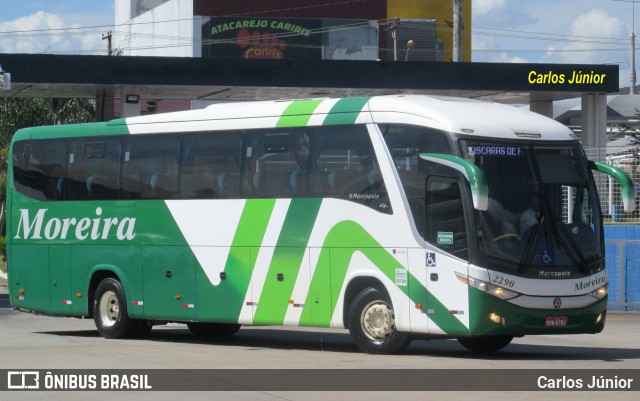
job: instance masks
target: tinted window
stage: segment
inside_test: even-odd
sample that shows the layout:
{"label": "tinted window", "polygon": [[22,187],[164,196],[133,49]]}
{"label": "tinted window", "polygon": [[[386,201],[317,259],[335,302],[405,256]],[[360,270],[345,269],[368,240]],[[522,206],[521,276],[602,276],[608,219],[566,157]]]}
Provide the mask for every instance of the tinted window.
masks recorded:
{"label": "tinted window", "polygon": [[74,200],[93,199],[119,199],[119,191],[121,147],[119,138],[96,138],[86,139],[80,138],[68,140],[66,161],[68,166],[67,176],[62,187],[64,191],[64,199]]}
{"label": "tinted window", "polygon": [[324,127],[315,132],[310,163],[310,191],[328,197],[333,197],[344,199],[363,204],[385,213],[392,213],[388,195],[370,139],[365,126],[357,125],[353,126],[344,126]]}
{"label": "tinted window", "polygon": [[240,193],[241,151],[242,137],[241,133],[218,133],[214,134],[196,134],[186,136],[183,140],[182,170],[180,184],[180,198],[229,198],[238,197]]}
{"label": "tinted window", "polygon": [[14,182],[20,192],[37,199],[95,200],[120,199],[182,199],[320,197],[333,197],[362,204],[384,213],[392,213],[388,196],[366,127],[361,125],[316,127],[242,131],[84,138],[24,141],[15,143],[13,154]]}
{"label": "tinted window", "polygon": [[261,197],[329,197],[348,200],[368,206],[384,213],[392,212],[385,185],[365,126],[354,125],[348,126],[313,127],[282,130],[268,130],[252,131],[247,135],[245,145],[245,161],[246,169],[243,182],[243,190],[248,196]]}
{"label": "tinted window", "polygon": [[30,148],[30,141],[22,141],[14,143],[12,156],[13,166],[14,184],[17,190],[21,193],[31,196],[31,178],[28,171],[28,163]]}
{"label": "tinted window", "polygon": [[65,162],[65,146],[64,142],[53,140],[41,140],[37,141],[17,143],[14,147],[14,176],[17,188],[32,198],[40,200],[48,200],[61,199],[61,190],[63,182]]}
{"label": "tinted window", "polygon": [[463,207],[460,189],[458,180],[450,178],[434,176],[430,176],[427,182],[426,225],[425,239],[436,246],[452,254],[464,259],[468,259],[468,245]]}
{"label": "tinted window", "polygon": [[247,169],[243,187],[248,195],[258,197],[285,197],[304,196],[306,193],[310,134],[303,129],[290,129],[288,130],[264,130],[250,132],[247,136],[246,148],[245,152]]}
{"label": "tinted window", "polygon": [[426,127],[398,124],[382,124],[380,128],[399,176],[413,216],[416,227],[420,235],[424,237],[425,205],[425,187],[426,177],[431,171],[428,163],[420,158],[420,153],[435,153],[452,154],[452,148],[446,132]]}
{"label": "tinted window", "polygon": [[123,166],[122,187],[124,198],[154,199],[170,199],[178,197],[178,181],[179,171],[180,141],[178,135],[145,136],[129,137],[125,142]]}

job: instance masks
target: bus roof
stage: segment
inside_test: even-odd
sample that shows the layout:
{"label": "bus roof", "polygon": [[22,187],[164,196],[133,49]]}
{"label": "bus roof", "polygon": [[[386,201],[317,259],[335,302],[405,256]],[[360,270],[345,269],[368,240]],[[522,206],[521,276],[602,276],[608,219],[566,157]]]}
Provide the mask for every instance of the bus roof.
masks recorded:
{"label": "bus roof", "polygon": [[385,96],[346,98],[332,98],[214,104],[204,109],[131,117],[103,123],[81,124],[43,127],[21,130],[16,133],[13,140],[64,137],[157,133],[170,132],[284,127],[358,123],[399,123],[416,124],[457,133],[508,139],[524,138],[547,140],[576,140],[575,135],[565,126],[553,120],[533,112],[501,104],[461,98],[414,95],[389,95]]}
{"label": "bus roof", "polygon": [[[373,97],[369,102],[369,110],[374,115],[391,111],[403,114],[402,121],[412,123],[410,115],[417,117],[415,123],[429,126],[451,132],[496,138],[512,139],[523,138],[546,140],[576,140],[576,137],[568,127],[552,119],[531,111],[513,106],[496,103],[463,98],[411,95]],[[378,118],[374,117],[375,122],[383,122]]]}

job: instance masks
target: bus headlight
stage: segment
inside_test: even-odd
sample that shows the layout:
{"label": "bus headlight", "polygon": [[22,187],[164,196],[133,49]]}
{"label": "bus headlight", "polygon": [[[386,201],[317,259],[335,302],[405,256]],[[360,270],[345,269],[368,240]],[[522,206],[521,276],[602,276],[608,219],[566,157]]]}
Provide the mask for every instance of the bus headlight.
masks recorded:
{"label": "bus headlight", "polygon": [[515,298],[521,295],[520,293],[497,286],[462,274],[455,272],[458,279],[479,290],[485,292],[494,296],[500,299],[507,300]]}
{"label": "bus headlight", "polygon": [[595,290],[590,293],[591,296],[597,299],[601,299],[605,297],[608,293],[608,284],[605,284],[605,285]]}

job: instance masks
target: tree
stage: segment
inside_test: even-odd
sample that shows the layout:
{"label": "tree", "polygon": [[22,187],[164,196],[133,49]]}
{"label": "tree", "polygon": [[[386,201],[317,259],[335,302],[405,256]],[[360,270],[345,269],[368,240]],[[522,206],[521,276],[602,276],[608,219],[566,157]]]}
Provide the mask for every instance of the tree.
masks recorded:
{"label": "tree", "polygon": [[0,156],[3,160],[0,164],[0,194],[1,198],[0,214],[0,227],[4,227],[4,203],[6,190],[8,154],[12,136],[18,130],[26,127],[91,122],[95,121],[96,116],[95,105],[84,99],[56,99],[34,98],[14,98],[0,97]]}

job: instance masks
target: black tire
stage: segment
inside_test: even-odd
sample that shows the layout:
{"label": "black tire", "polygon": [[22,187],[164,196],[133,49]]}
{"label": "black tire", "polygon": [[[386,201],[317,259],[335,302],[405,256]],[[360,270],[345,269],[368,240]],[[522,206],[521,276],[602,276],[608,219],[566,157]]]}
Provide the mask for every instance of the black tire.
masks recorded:
{"label": "black tire", "polygon": [[348,312],[348,325],[351,336],[358,347],[363,351],[373,354],[391,354],[399,352],[406,348],[411,341],[411,334],[397,331],[395,325],[395,315],[389,295],[384,291],[373,288],[367,288],[358,294],[350,305]]}
{"label": "black tire", "polygon": [[222,323],[211,323],[195,322],[186,323],[190,331],[195,335],[205,337],[228,337],[233,335],[238,332],[241,326],[240,324]]}
{"label": "black tire", "polygon": [[93,315],[95,324],[101,336],[112,339],[133,337],[139,325],[139,321],[128,317],[127,306],[124,290],[120,282],[113,278],[106,278],[98,284],[94,294],[93,305]]}
{"label": "black tire", "polygon": [[471,351],[478,353],[491,353],[496,352],[506,347],[513,340],[513,336],[480,336],[476,337],[464,337],[458,338],[458,341],[466,348]]}

